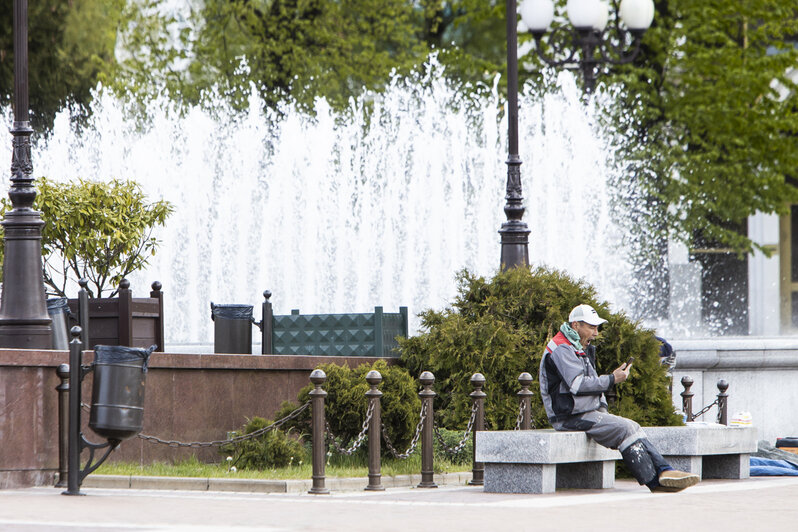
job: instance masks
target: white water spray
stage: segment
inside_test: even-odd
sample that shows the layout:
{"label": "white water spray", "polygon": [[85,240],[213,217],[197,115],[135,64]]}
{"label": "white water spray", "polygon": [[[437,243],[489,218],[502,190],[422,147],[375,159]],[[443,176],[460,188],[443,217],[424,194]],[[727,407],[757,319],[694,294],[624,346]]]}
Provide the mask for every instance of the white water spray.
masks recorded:
{"label": "white water spray", "polygon": [[[236,112],[221,105],[212,113],[196,106],[180,116],[166,99],[152,102],[142,123],[125,114],[125,102],[99,90],[87,125],[78,129],[67,111],[58,115],[52,133],[34,144],[34,175],[62,181],[80,177],[102,180],[118,178],[137,180],[151,198],[165,198],[176,206],[175,212],[156,236],[164,242],[146,270],[129,277],[135,296],[145,297],[153,280],[162,281],[166,304],[166,341],[168,345],[212,342],[209,302],[254,304],[258,318],[263,289],[271,289],[275,313],[284,314],[297,307],[304,313],[370,312],[376,304],[393,313],[403,304],[414,314],[428,308],[442,309],[455,295],[454,273],[462,267],[489,277],[498,269],[506,176],[506,119],[502,113],[503,98],[489,89],[481,96],[461,94],[432,68],[423,79],[396,80],[384,94],[366,96],[344,113],[336,113],[320,100],[314,118],[287,106],[282,115],[262,110],[262,102],[253,94],[248,112]],[[530,230],[530,262],[560,268],[595,285],[615,309],[625,308],[630,269],[620,245],[623,234],[612,211],[609,183],[619,181],[609,155],[615,134],[599,131],[593,116],[602,111],[584,107],[572,75],[563,73],[554,88],[542,96],[525,89],[520,96],[519,130],[525,215]],[[0,160],[11,161],[11,142],[0,143]]]}

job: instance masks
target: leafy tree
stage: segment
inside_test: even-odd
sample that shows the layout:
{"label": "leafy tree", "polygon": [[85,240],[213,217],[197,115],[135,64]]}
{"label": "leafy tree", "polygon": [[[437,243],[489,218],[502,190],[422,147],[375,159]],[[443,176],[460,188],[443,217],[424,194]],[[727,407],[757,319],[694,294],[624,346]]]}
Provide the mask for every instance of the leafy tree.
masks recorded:
{"label": "leafy tree", "polygon": [[243,104],[251,83],[269,105],[275,105],[289,96],[310,109],[316,97],[324,97],[333,104],[345,105],[350,97],[370,88],[378,88],[387,82],[394,71],[407,71],[426,57],[426,50],[416,36],[415,11],[412,3],[405,0],[353,0],[346,2],[326,0],[207,0],[183,22],[171,14],[160,12],[156,0],[145,0],[122,34],[128,54],[120,63],[114,87],[155,93],[163,88],[190,101],[201,101],[203,93],[216,87],[238,104]]}
{"label": "leafy tree", "polygon": [[[100,2],[89,0],[41,0],[28,3],[28,33],[29,93],[32,124],[37,129],[48,127],[57,111],[69,103],[87,105],[91,98],[91,91],[113,62],[116,39],[116,30],[125,0],[107,0]],[[0,72],[0,105],[8,105],[13,95],[14,81],[13,27],[12,10],[14,0],[0,0]]]}
{"label": "leafy tree", "polygon": [[[36,180],[37,192],[34,208],[41,211],[45,224],[42,230],[43,278],[50,293],[66,298],[67,283],[86,277],[90,283],[90,296],[101,297],[104,290],[112,290],[111,296],[115,295],[120,281],[130,273],[144,267],[160,243],[152,234],[154,227],[163,224],[174,208],[166,201],[148,202],[139,185],[131,181],[114,180],[107,183],[79,180],[73,183],[56,183],[42,177]],[[11,207],[9,199],[4,199],[0,211],[1,216]],[[0,240],[0,261],[4,243]]]}
{"label": "leafy tree", "polygon": [[798,55],[793,43],[798,32],[798,4],[776,0],[747,0],[739,2],[674,0],[657,0],[653,25],[644,38],[643,54],[633,66],[614,70],[628,89],[624,112],[632,111],[631,119],[621,118],[634,136],[625,148],[627,157],[638,162],[631,170],[661,207],[653,212],[661,220],[653,224],[697,247],[727,247],[739,252],[750,252],[755,247],[745,233],[745,219],[756,212],[786,214],[789,204],[798,202],[798,190],[795,186],[795,169],[798,162],[798,89],[792,74]]}
{"label": "leafy tree", "polygon": [[497,0],[423,0],[423,6],[420,37],[427,44],[428,48],[439,52],[438,58],[447,68],[447,76],[472,83],[492,81],[497,75],[502,74],[501,82],[506,85],[506,54],[505,2]]}
{"label": "leafy tree", "polygon": [[[421,313],[423,333],[400,341],[401,363],[414,375],[423,370],[432,371],[436,379],[435,388],[439,395],[436,410],[441,413],[442,424],[450,428],[464,427],[470,414],[470,376],[478,371],[487,378],[484,390],[487,395],[485,404],[486,422],[490,430],[514,428],[518,412],[517,390],[521,389],[517,379],[521,372],[529,372],[535,379],[532,389],[537,391],[538,367],[547,342],[558,330],[572,308],[581,303],[591,304],[609,322],[601,327],[601,335],[596,342],[598,373],[609,373],[632,356],[636,357],[634,368],[628,382],[616,387],[617,399],[610,407],[611,412],[636,420],[644,425],[673,425],[678,423],[668,390],[666,370],[659,362],[659,344],[651,330],[644,329],[621,313],[610,313],[607,303],[599,300],[593,287],[581,281],[576,281],[561,272],[544,269],[515,268],[498,274],[488,280],[463,271],[458,274],[458,294],[451,307],[441,312],[430,310]],[[543,428],[548,422],[538,392],[532,396],[532,414],[536,427]]]}

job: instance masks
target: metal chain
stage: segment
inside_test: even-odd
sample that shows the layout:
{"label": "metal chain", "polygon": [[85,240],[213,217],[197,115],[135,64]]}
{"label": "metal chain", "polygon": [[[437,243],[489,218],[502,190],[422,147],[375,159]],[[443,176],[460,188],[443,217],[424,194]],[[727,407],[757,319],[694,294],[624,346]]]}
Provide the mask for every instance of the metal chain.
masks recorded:
{"label": "metal chain", "polygon": [[692,421],[699,417],[711,409],[713,406],[718,405],[718,400],[716,399],[715,401],[697,413],[692,416]]}
{"label": "metal chain", "polygon": [[525,401],[520,401],[518,414],[515,427],[514,430],[520,430],[523,418],[523,416],[525,409]]}
{"label": "metal chain", "polygon": [[286,416],[268,426],[257,430],[251,433],[224,440],[218,440],[206,442],[183,442],[175,440],[165,440],[152,436],[138,433],[137,437],[151,443],[161,444],[176,448],[183,447],[203,448],[206,447],[220,447],[227,444],[236,443],[255,438],[268,432],[297,417],[310,406],[311,402],[309,401],[304,404]]}
{"label": "metal chain", "polygon": [[381,426],[382,435],[389,450],[394,457],[402,460],[406,459],[415,451],[426,417],[426,404],[424,401],[422,405],[419,422],[416,428],[414,436],[409,447],[405,453],[398,453],[398,452],[393,445],[388,435],[384,422]]}
{"label": "metal chain", "polygon": [[446,443],[435,420],[433,424],[434,433],[445,452],[451,455],[456,455],[464,448],[472,432],[474,422],[476,417],[477,409],[476,403],[473,403],[470,417],[466,429],[460,442],[455,447],[449,447]]}
{"label": "metal chain", "polygon": [[367,436],[369,425],[373,415],[375,404],[370,402],[361,431],[354,441],[354,443],[347,449],[342,448],[338,443],[334,435],[331,430],[329,422],[325,418],[326,428],[326,432],[327,438],[339,453],[347,455],[351,455],[360,447]]}

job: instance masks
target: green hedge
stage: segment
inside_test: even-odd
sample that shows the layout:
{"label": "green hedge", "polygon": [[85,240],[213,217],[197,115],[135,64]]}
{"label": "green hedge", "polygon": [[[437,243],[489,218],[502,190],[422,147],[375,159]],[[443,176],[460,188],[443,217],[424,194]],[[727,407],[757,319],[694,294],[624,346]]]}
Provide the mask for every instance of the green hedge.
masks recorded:
{"label": "green hedge", "polygon": [[435,374],[436,405],[441,425],[450,428],[464,428],[470,414],[471,404],[468,395],[472,390],[469,380],[473,373],[480,372],[486,377],[486,425],[493,430],[514,428],[518,412],[518,375],[528,371],[534,378],[532,404],[533,421],[538,428],[549,426],[540,399],[537,379],[540,360],[547,342],[558,330],[574,306],[583,303],[592,305],[609,322],[602,326],[600,337],[595,341],[599,374],[608,373],[632,356],[636,357],[630,380],[616,387],[618,398],[610,410],[645,425],[675,425],[681,423],[671,403],[666,370],[659,362],[659,344],[652,331],[644,328],[621,312],[611,313],[607,302],[599,300],[594,288],[561,272],[543,268],[517,268],[497,274],[488,280],[463,270],[458,275],[458,293],[451,307],[441,311],[428,310],[420,314],[423,333],[400,341],[401,363],[414,376],[427,369]]}

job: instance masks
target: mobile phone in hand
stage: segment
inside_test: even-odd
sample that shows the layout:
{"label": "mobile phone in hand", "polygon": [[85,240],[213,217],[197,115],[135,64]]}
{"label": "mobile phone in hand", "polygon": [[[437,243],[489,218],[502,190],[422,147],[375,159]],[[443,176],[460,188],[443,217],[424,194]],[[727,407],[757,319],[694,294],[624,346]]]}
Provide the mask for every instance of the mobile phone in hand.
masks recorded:
{"label": "mobile phone in hand", "polygon": [[628,366],[630,366],[634,360],[634,358],[632,355],[627,361],[624,367],[624,369],[628,368]]}

